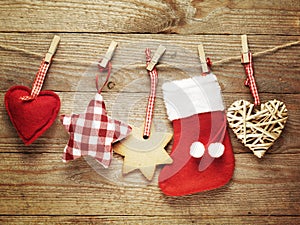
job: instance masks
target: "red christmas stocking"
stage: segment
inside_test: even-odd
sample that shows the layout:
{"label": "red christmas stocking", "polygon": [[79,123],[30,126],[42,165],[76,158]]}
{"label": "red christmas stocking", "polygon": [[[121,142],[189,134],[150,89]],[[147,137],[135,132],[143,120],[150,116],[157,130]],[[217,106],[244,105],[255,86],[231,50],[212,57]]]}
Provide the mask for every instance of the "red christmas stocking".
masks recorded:
{"label": "red christmas stocking", "polygon": [[234,168],[234,156],[232,150],[231,143],[226,128],[226,119],[223,102],[219,85],[215,76],[211,73],[205,76],[198,76],[188,79],[166,83],[163,86],[163,93],[169,119],[173,122],[174,136],[174,142],[171,154],[173,160],[173,164],[167,165],[163,168],[159,176],[159,185],[161,189],[166,195],[177,196],[185,195],[214,189],[222,186],[229,182],[233,174]]}

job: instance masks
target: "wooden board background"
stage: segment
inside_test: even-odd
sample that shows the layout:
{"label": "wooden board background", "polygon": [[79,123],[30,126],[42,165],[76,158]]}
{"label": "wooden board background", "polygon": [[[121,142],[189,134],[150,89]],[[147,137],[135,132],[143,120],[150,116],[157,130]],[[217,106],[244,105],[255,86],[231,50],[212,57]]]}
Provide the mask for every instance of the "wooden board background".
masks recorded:
{"label": "wooden board background", "polygon": [[[144,187],[123,187],[107,183],[82,159],[64,165],[60,158],[69,136],[58,121],[32,145],[25,147],[20,140],[10,122],[3,104],[4,93],[13,85],[31,86],[40,62],[54,34],[61,36],[61,42],[43,89],[55,90],[62,99],[61,113],[70,113],[74,108],[74,100],[84,107],[87,100],[94,92],[93,80],[87,78],[87,86],[79,86],[87,69],[103,54],[112,39],[120,43],[114,60],[115,70],[111,79],[111,87],[104,90],[108,112],[117,118],[126,120],[134,124],[143,124],[149,81],[144,69],[144,56],[139,54],[145,44],[151,44],[150,48],[154,49],[161,43],[168,46],[168,50],[158,67],[160,80],[154,120],[158,128],[173,131],[167,118],[162,99],[161,85],[164,80],[181,79],[192,75],[199,67],[197,60],[197,44],[202,41],[206,52],[213,62],[240,55],[240,34],[249,34],[249,46],[254,53],[259,52],[300,39],[300,0],[269,1],[261,0],[242,1],[234,0],[165,0],[121,0],[117,1],[87,0],[58,0],[54,1],[26,0],[2,0],[0,6],[0,109],[0,224],[300,224],[300,85],[300,46],[297,45],[255,58],[255,71],[262,101],[277,99],[285,102],[289,111],[289,118],[283,134],[262,160],[257,159],[230,133],[236,160],[236,168],[231,183],[217,190],[181,197],[165,197],[155,184]],[[239,59],[213,66],[213,71],[217,75],[224,94],[224,101],[228,107],[234,100],[242,98],[251,100],[249,89],[243,86],[245,75]]]}

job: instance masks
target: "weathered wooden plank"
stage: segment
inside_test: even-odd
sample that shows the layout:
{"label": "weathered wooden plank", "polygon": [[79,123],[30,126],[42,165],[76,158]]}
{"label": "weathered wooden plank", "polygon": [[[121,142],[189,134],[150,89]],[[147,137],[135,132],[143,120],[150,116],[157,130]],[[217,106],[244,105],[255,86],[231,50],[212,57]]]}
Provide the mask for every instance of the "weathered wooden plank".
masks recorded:
{"label": "weathered wooden plank", "polygon": [[143,225],[154,224],[224,224],[250,224],[263,225],[270,224],[283,225],[287,224],[287,220],[291,224],[298,224],[300,218],[297,216],[251,216],[253,215],[245,216],[204,216],[184,215],[154,216],[125,216],[121,215],[115,216],[75,216],[70,216],[0,216],[0,223],[7,225],[20,225],[24,224],[28,225],[53,224],[86,224],[90,225],[99,224],[127,224],[129,225],[134,224],[138,225],[139,224]]}
{"label": "weathered wooden plank", "polygon": [[167,1],[159,0],[155,1],[147,0],[136,1],[132,0],[109,1],[99,0],[92,0],[84,1],[80,0],[54,1],[30,1],[26,0],[18,1],[5,0],[0,3],[0,31],[45,32],[100,32],[145,33],[170,32],[195,34],[200,33],[225,34],[238,34],[243,33],[266,34],[275,34],[292,35],[299,34],[299,3],[297,0],[273,1],[261,3],[261,1],[256,0],[248,1],[244,3],[236,0],[232,1],[226,0],[221,2],[216,0],[210,1],[198,1],[181,0]]}
{"label": "weathered wooden plank", "polygon": [[278,32],[281,33],[281,26],[289,35],[291,31],[287,27],[283,28],[285,26],[295,25],[295,29],[299,32],[299,16],[293,16],[293,10],[299,10],[299,1],[265,1],[253,0],[245,2],[236,0],[233,1],[229,0],[222,1],[214,0],[203,0],[205,1],[198,0],[193,2],[193,4],[197,10],[195,17],[190,23],[186,23],[184,26],[178,27],[179,28],[174,30],[179,33],[195,34],[196,33],[213,33],[217,31],[218,34],[230,34],[231,32],[255,34],[274,34]]}
{"label": "weathered wooden plank", "polygon": [[66,164],[62,163],[59,154],[26,154],[12,153],[8,154],[2,153],[0,163],[1,172],[0,177],[0,206],[2,215],[103,215],[107,216],[116,215],[149,216],[191,215],[196,216],[231,216],[252,215],[256,216],[271,215],[280,215],[299,216],[300,208],[300,179],[299,154],[291,155],[287,154],[271,155],[262,160],[247,154],[241,154],[235,155],[236,161],[236,168],[232,181],[227,185],[216,190],[183,197],[167,197],[162,194],[156,184],[142,187],[136,186],[117,186],[107,183],[82,159]]}
{"label": "weathered wooden plank", "polygon": [[[46,132],[30,146],[23,145],[10,121],[2,101],[0,104],[0,136],[1,140],[0,145],[0,152],[12,152],[16,151],[35,152],[44,152],[46,147],[49,152],[61,152],[68,139],[68,134],[64,129],[59,121],[55,121],[51,128]],[[289,115],[287,124],[280,138],[275,143],[268,153],[299,153],[300,149],[299,131],[300,103],[300,94],[262,94],[261,97],[262,102],[276,98],[286,103]],[[113,117],[122,120],[136,126],[143,126],[148,95],[147,93],[128,93],[104,92],[103,94],[108,112]],[[91,92],[83,92],[77,93],[61,92],[59,93],[62,103],[60,114],[70,114],[72,111],[78,113],[83,112],[88,103],[93,97],[95,93]],[[153,123],[157,130],[164,131],[173,132],[171,123],[168,121],[161,91],[159,91],[156,99]],[[224,100],[227,108],[233,101],[240,99],[246,99],[252,102],[252,98],[250,94],[224,93]],[[236,153],[246,152],[250,153],[250,151],[240,143],[232,132],[230,132],[233,148]],[[4,99],[4,93],[0,93],[0,99]],[[171,145],[167,147],[170,149]]]}
{"label": "weathered wooden plank", "polygon": [[[60,35],[62,39],[45,83],[44,89],[50,89],[58,91],[95,91],[94,76],[98,71],[95,63],[104,55],[109,44],[112,39],[120,43],[113,60],[113,72],[110,80],[113,84],[111,91],[142,92],[148,92],[149,81],[145,66],[145,48],[149,47],[154,51],[160,43],[166,46],[167,50],[158,67],[161,82],[168,80],[182,79],[199,74],[200,66],[197,50],[198,43],[202,40],[207,56],[213,60],[213,71],[219,78],[223,92],[240,92],[249,93],[249,89],[243,86],[245,74],[239,58],[241,47],[240,35],[190,35],[186,36],[178,35],[120,35],[108,34],[104,35],[84,34],[72,34],[64,33]],[[41,59],[46,52],[53,34],[32,33],[28,34],[10,33],[0,33],[0,40],[0,90],[5,91],[12,85],[20,84],[30,86],[38,69]],[[255,74],[260,92],[279,93],[299,93],[300,65],[300,44],[263,56],[254,59]],[[248,35],[251,52],[255,53],[267,50],[277,46],[296,41],[299,37],[288,36]],[[233,57],[239,57],[230,62],[219,65],[218,61]],[[16,50],[16,48],[24,50]]]}

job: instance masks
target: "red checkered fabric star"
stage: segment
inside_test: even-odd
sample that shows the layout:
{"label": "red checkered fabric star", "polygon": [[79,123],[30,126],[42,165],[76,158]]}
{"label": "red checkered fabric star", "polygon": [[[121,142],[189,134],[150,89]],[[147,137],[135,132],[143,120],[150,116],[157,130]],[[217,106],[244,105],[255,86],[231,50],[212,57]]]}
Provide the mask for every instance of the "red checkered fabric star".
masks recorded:
{"label": "red checkered fabric star", "polygon": [[85,112],[82,114],[62,115],[60,119],[66,129],[70,134],[70,139],[64,150],[63,161],[67,161],[76,159],[88,155],[93,157],[101,163],[106,168],[109,166],[112,158],[112,143],[120,140],[128,136],[131,131],[131,127],[120,121],[113,119],[107,115],[105,104],[101,95],[102,94],[97,93],[94,99],[91,100]]}
{"label": "red checkered fabric star", "polygon": [[[158,81],[158,75],[156,67],[154,67],[152,71],[148,72],[151,80],[151,89],[150,94],[148,99],[148,103],[146,111],[146,116],[144,126],[144,131],[143,135],[146,139],[147,138],[150,136],[151,125],[153,116],[155,97],[156,99],[156,88]],[[146,59],[147,65],[150,63],[151,59],[151,52],[149,48],[147,48],[145,52],[146,54]]]}
{"label": "red checkered fabric star", "polygon": [[259,105],[260,103],[260,99],[258,94],[258,90],[256,84],[256,82],[254,76],[253,64],[252,57],[252,53],[250,52],[248,53],[249,63],[243,63],[246,75],[247,75],[247,79],[246,79],[244,84],[247,86],[249,86],[251,92],[254,99],[254,103],[255,105]]}

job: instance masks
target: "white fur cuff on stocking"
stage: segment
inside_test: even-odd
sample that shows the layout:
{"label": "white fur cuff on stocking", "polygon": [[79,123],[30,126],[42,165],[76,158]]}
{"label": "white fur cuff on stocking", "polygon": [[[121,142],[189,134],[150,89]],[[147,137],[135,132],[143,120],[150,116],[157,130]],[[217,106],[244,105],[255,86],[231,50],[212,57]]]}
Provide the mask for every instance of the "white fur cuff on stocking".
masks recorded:
{"label": "white fur cuff on stocking", "polygon": [[165,103],[169,120],[173,121],[180,118],[185,118],[196,114],[208,112],[219,111],[224,111],[224,106],[221,94],[221,90],[219,85],[217,79],[214,74],[211,73],[205,76],[197,76],[187,79],[174,81],[163,84],[163,91]]}

